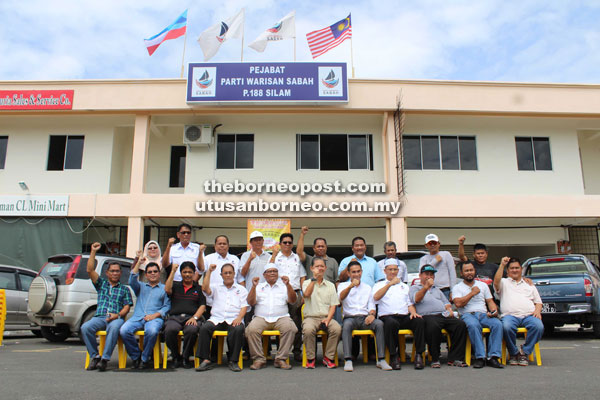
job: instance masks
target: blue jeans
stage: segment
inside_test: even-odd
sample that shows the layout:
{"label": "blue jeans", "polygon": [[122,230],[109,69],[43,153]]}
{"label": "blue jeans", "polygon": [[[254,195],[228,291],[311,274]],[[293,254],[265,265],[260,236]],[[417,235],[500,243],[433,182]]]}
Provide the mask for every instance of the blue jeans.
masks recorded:
{"label": "blue jeans", "polygon": [[488,347],[487,351],[488,357],[501,357],[501,350],[503,334],[503,327],[502,323],[499,319],[488,317],[486,313],[480,312],[476,312],[472,313],[467,313],[461,316],[466,325],[473,350],[474,357],[478,359],[483,359],[486,355],[486,351],[483,340],[482,331],[482,327],[490,328],[490,332],[488,342]]}
{"label": "blue jeans", "polygon": [[[156,340],[164,322],[162,318],[157,318],[147,322],[143,320],[139,320],[135,321],[131,320],[126,321],[122,326],[120,330],[120,334],[123,340],[127,352],[132,360],[136,360],[140,358],[140,352],[142,362],[146,362],[150,360]],[[140,330],[144,330],[144,340],[143,344],[144,350],[141,352],[134,333]]]}
{"label": "blue jeans", "polygon": [[521,326],[527,328],[527,335],[525,343],[523,347],[523,352],[527,355],[531,354],[534,350],[535,344],[539,342],[543,334],[544,328],[541,320],[531,315],[523,318],[519,318],[514,316],[507,315],[502,318],[504,337],[509,354],[512,356],[516,355],[519,351],[516,345],[516,338],[517,328]]}
{"label": "blue jeans", "polygon": [[120,329],[124,322],[124,319],[116,319],[107,324],[106,317],[93,317],[81,326],[81,335],[91,359],[99,357],[98,347],[96,339],[96,332],[103,330],[107,332],[105,345],[103,350],[102,359],[109,361],[113,352],[114,348],[117,343]]}

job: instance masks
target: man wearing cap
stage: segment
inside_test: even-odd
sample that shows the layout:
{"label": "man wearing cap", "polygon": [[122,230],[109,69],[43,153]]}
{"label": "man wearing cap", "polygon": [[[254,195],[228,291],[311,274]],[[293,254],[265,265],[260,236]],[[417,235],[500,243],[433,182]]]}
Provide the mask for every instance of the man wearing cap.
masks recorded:
{"label": "man wearing cap", "polygon": [[367,247],[365,239],[358,236],[352,239],[352,247],[353,255],[347,257],[342,260],[338,269],[339,279],[340,282],[344,282],[348,281],[350,276],[348,268],[350,262],[354,259],[361,264],[362,272],[362,283],[363,283],[371,287],[377,282],[385,278],[385,276],[374,259],[365,255]]}
{"label": "man wearing cap", "polygon": [[428,234],[425,238],[425,247],[429,250],[429,254],[421,257],[419,266],[420,270],[424,265],[431,265],[436,269],[435,278],[435,283],[436,287],[443,292],[447,299],[449,298],[450,288],[455,284],[457,279],[454,261],[452,254],[447,251],[439,251],[441,244],[437,235],[433,234]]}
{"label": "man wearing cap", "polygon": [[[239,274],[237,278],[237,281],[248,289],[251,287],[252,282],[255,277],[258,277],[260,281],[264,281],[263,274],[264,266],[271,260],[271,254],[264,250],[264,239],[263,234],[259,231],[253,231],[250,235],[249,242],[250,246],[250,250],[244,252],[240,258],[240,264]],[[246,327],[250,322],[254,314],[253,308],[246,313],[245,320]],[[244,350],[248,350],[246,346]]]}
{"label": "man wearing cap", "polygon": [[406,265],[403,261],[398,259],[396,256],[397,251],[395,242],[389,241],[384,243],[384,253],[386,257],[378,262],[378,266],[385,275],[385,263],[389,260],[395,260],[398,266],[399,270],[397,275],[401,280],[402,282],[407,283],[408,281],[408,269]]}
{"label": "man wearing cap", "polygon": [[468,367],[464,360],[467,332],[465,323],[459,319],[454,318],[451,306],[448,300],[441,290],[434,285],[434,277],[437,271],[432,265],[424,265],[421,269],[419,276],[420,280],[419,284],[411,286],[409,293],[411,301],[414,303],[417,313],[421,315],[425,321],[425,339],[428,345],[432,359],[431,368],[440,368],[440,345],[442,338],[441,330],[444,329],[450,333],[451,343],[448,354],[448,364],[460,367]]}
{"label": "man wearing cap", "polygon": [[245,332],[253,362],[249,369],[256,370],[266,367],[266,358],[262,346],[262,331],[267,330],[280,330],[279,347],[274,363],[274,367],[288,370],[292,368],[286,361],[293,343],[297,328],[288,311],[288,304],[296,303],[297,295],[287,276],[283,276],[279,280],[279,267],[272,262],[264,266],[264,278],[265,282],[259,283],[260,279],[255,276],[252,281],[252,287],[248,295],[248,304],[255,308],[254,316]]}
{"label": "man wearing cap", "polygon": [[347,268],[349,271],[350,280],[347,282],[343,282],[338,285],[338,294],[343,307],[343,319],[342,336],[345,362],[344,371],[353,372],[352,351],[352,330],[373,330],[376,338],[377,354],[378,361],[375,366],[385,371],[393,370],[385,360],[385,343],[384,326],[383,322],[375,317],[376,311],[372,295],[372,287],[361,281],[362,275],[362,270],[361,263],[357,261],[350,261]]}
{"label": "man wearing cap", "polygon": [[304,253],[304,242],[305,236],[309,229],[307,226],[303,226],[296,247],[296,252],[304,266],[309,268],[307,271],[307,279],[311,279],[313,277],[311,269],[313,257],[319,257],[324,260],[326,267],[324,279],[332,283],[336,282],[338,278],[338,270],[339,266],[336,259],[327,256],[327,243],[326,239],[320,237],[314,239],[313,246],[313,250],[314,256]]}
{"label": "man wearing cap", "polygon": [[462,319],[467,326],[469,337],[473,347],[475,360],[473,364],[473,368],[481,368],[485,366],[486,348],[483,341],[482,332],[483,327],[491,329],[488,341],[488,359],[487,364],[495,368],[504,368],[498,360],[501,355],[502,337],[502,324],[498,318],[497,306],[487,285],[481,281],[475,280],[476,273],[473,264],[469,261],[461,262],[461,272],[464,280],[452,288],[451,295],[454,303],[457,307]]}
{"label": "man wearing cap", "polygon": [[375,284],[372,290],[373,294],[373,299],[378,306],[378,315],[384,324],[384,328],[386,344],[390,354],[391,367],[395,370],[401,370],[400,360],[398,358],[398,349],[399,345],[398,332],[401,329],[408,329],[413,331],[414,345],[416,349],[415,364],[415,369],[423,369],[424,365],[422,355],[425,350],[425,342],[424,335],[425,323],[421,316],[417,313],[409,295],[409,287],[399,279],[399,269],[394,259],[390,258],[385,261],[385,269],[386,279]]}

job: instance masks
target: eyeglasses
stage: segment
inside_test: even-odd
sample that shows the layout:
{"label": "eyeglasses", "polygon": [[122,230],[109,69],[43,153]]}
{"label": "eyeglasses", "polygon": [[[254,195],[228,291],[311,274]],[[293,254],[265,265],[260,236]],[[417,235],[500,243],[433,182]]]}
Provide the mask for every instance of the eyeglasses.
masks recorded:
{"label": "eyeglasses", "polygon": [[288,245],[290,245],[294,242],[290,241],[283,241],[285,242],[281,242],[281,244]]}
{"label": "eyeglasses", "polygon": [[152,247],[148,247],[148,250],[156,250],[159,248],[155,246]]}
{"label": "eyeglasses", "polygon": [[183,235],[190,235],[191,233],[191,231],[180,231],[179,233]]}
{"label": "eyeglasses", "polygon": [[263,273],[268,273],[268,274],[272,273],[276,273],[279,271],[275,270],[268,270]]}
{"label": "eyeglasses", "polygon": [[149,270],[151,271],[146,271],[146,274],[150,274],[159,273],[159,271],[157,270]]}

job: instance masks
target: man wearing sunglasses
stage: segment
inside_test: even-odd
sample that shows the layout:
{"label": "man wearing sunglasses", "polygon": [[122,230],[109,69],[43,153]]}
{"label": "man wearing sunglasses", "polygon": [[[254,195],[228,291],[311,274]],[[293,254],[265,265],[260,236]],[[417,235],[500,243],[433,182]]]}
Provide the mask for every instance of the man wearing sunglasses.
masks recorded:
{"label": "man wearing sunglasses", "polygon": [[[175,238],[169,238],[166,249],[163,256],[162,261],[163,268],[176,264],[181,265],[186,261],[192,262],[196,268],[196,274],[194,280],[198,281],[204,270],[203,250],[199,244],[193,243],[191,241],[192,229],[190,225],[186,223],[183,223],[178,226],[177,235],[178,243],[175,243]],[[176,271],[173,280],[177,282],[182,280],[180,271]]]}
{"label": "man wearing sunglasses", "polygon": [[450,288],[457,283],[457,278],[454,260],[451,254],[447,251],[440,251],[441,244],[437,235],[433,234],[428,234],[425,238],[425,246],[430,253],[421,257],[420,261],[419,270],[426,265],[430,265],[434,267],[436,271],[435,276],[435,286],[440,289],[447,299],[449,299],[450,292]]}

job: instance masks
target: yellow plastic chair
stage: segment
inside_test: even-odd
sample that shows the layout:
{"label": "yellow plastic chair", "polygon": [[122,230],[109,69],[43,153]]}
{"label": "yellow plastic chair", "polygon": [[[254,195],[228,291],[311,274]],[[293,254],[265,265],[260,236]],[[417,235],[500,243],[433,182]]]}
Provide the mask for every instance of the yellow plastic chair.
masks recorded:
{"label": "yellow plastic chair", "polygon": [[[124,350],[124,346],[120,335],[117,342],[118,356],[118,367],[121,369],[126,367],[126,354]],[[99,349],[99,355],[102,357],[106,341],[106,337],[107,333],[106,331],[97,331],[95,335],[99,337],[98,351]],[[90,361],[90,356],[88,352],[86,352],[86,358],[85,360],[84,369],[88,368]]]}
{"label": "yellow plastic chair", "polygon": [[[157,339],[154,345],[153,351],[154,365],[154,369],[160,369],[160,360],[161,354],[159,337],[157,335]],[[134,332],[134,335],[138,336],[140,350],[143,351],[143,341],[145,332],[142,330]],[[124,361],[122,362],[126,363],[126,355],[124,351],[123,357]],[[121,365],[121,355],[119,355],[119,365]]]}
{"label": "yellow plastic chair", "polygon": [[378,359],[376,338],[373,330],[352,330],[352,337],[357,336],[361,337],[361,343],[363,355],[363,362],[368,364],[368,345],[367,341],[369,336],[373,337],[375,344],[375,353],[376,359]]}
{"label": "yellow plastic chair", "polygon": [[[399,353],[401,362],[406,362],[405,346],[406,342],[406,335],[414,336],[412,330],[404,329],[398,330],[399,342]],[[385,356],[386,362],[390,363],[390,355],[389,350],[386,345],[386,349]],[[413,348],[413,355],[411,360],[414,360],[414,345]]]}
{"label": "yellow plastic chair", "polygon": [[[167,361],[168,347],[165,340],[163,348],[163,364],[162,368],[165,369],[167,368]],[[183,331],[179,331],[177,338],[178,340],[178,347],[181,348],[182,339],[183,335]],[[197,340],[193,349],[195,355],[196,354],[197,344],[198,346],[198,342]],[[195,367],[198,367],[199,363],[199,362],[195,357],[194,360]]]}
{"label": "yellow plastic chair", "polygon": [[[535,353],[535,358],[537,366],[541,366],[542,364],[541,354],[539,344],[539,342],[535,344],[534,353],[530,354],[529,357],[529,361],[534,361],[534,355]],[[505,341],[503,339],[502,346],[502,364],[506,365],[507,359],[507,349]],[[520,327],[517,329],[517,333],[523,333],[527,338],[527,329],[524,327]]]}
{"label": "yellow plastic chair", "polygon": [[[322,341],[323,352],[327,345],[328,335],[327,331],[322,330],[318,330],[316,333],[316,337],[320,336]],[[306,346],[303,340],[302,351],[302,367],[306,367],[307,363]],[[334,361],[336,366],[339,366],[338,353],[336,348],[335,356],[335,360]],[[301,317],[303,321],[304,319],[304,315],[303,313],[305,304],[303,304],[301,310]]]}
{"label": "yellow plastic chair", "polygon": [[[225,337],[226,339],[228,335],[228,331],[214,331],[212,337],[213,339],[217,338],[218,352],[217,364],[222,364],[222,359]],[[243,350],[240,349],[238,364],[239,368],[243,370],[243,359],[242,354]],[[199,359],[195,358],[196,368],[199,364]]]}
{"label": "yellow plastic chair", "polygon": [[[263,352],[264,356],[268,359],[272,359],[271,358],[268,354],[270,354],[270,350],[268,353],[269,347],[269,338],[274,336],[278,338],[281,334],[279,330],[264,330],[262,333],[263,348]],[[289,354],[285,362],[288,364],[290,363],[289,356]]]}
{"label": "yellow plastic chair", "polygon": [[2,346],[3,336],[5,327],[6,313],[7,315],[6,304],[6,296],[5,289],[0,289],[0,346]]}
{"label": "yellow plastic chair", "polygon": [[[471,338],[467,335],[466,345],[465,352],[465,361],[469,366],[471,365],[472,349],[472,345],[470,339]],[[491,332],[489,328],[485,328],[482,328],[482,335],[483,337],[486,341],[486,349],[487,347],[487,336],[484,335],[487,334]]]}

